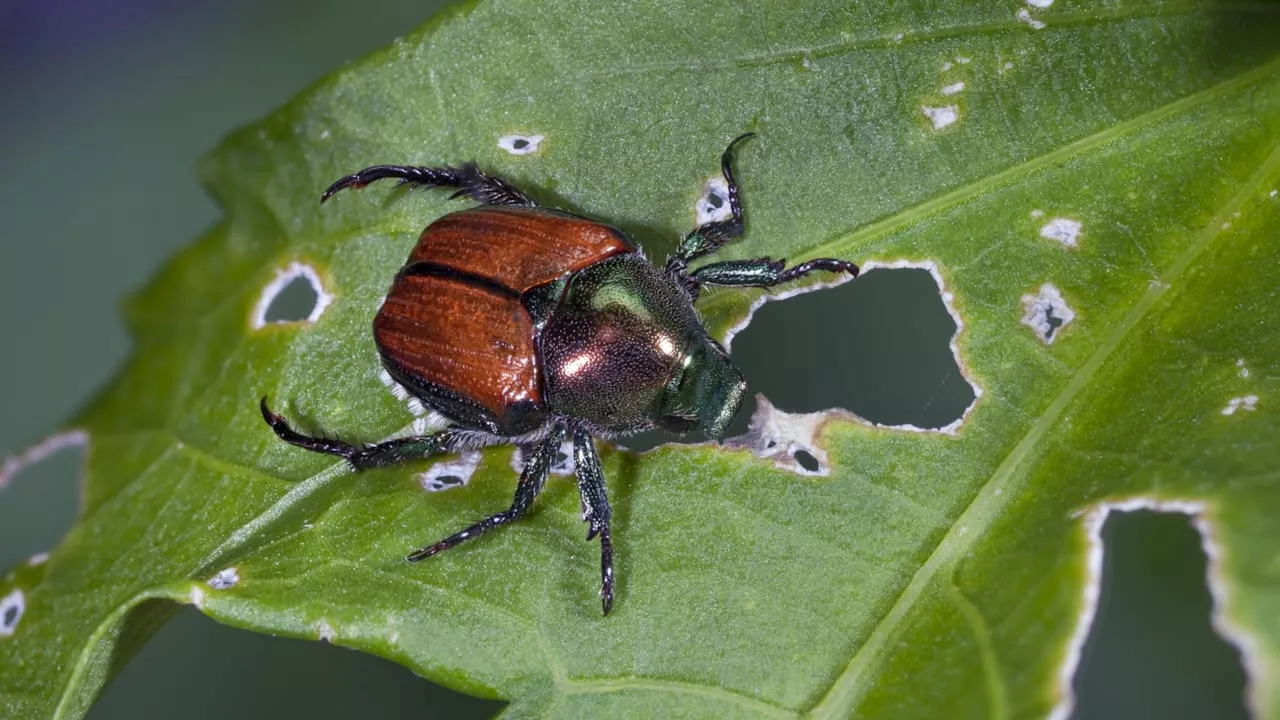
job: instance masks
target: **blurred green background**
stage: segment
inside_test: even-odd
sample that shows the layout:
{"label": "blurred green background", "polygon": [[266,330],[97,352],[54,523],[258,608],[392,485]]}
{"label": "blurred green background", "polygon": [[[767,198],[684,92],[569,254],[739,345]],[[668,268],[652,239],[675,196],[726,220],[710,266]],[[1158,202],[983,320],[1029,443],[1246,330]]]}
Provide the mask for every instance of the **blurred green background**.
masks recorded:
{"label": "blurred green background", "polygon": [[[196,183],[193,163],[227,132],[264,115],[327,72],[419,26],[445,1],[229,0],[219,3],[49,1],[0,5],[0,207],[0,325],[6,350],[0,358],[0,456],[16,451],[53,429],[110,378],[129,350],[118,310],[120,298],[145,283],[167,256],[215,222],[220,213]],[[880,422],[941,426],[958,416],[972,397],[946,347],[954,328],[927,273],[879,270],[850,285],[765,306],[734,344],[734,355],[753,386],[786,410],[809,411],[838,404]],[[317,720],[352,717],[489,717],[502,704],[468,698],[419,680],[390,662],[317,643],[266,637],[221,627],[188,608],[163,629],[109,689],[90,715],[94,719],[169,717],[180,709],[184,718],[270,718],[292,712]],[[1108,552],[1101,609],[1076,680],[1079,718],[1243,718],[1239,655],[1211,631],[1200,540],[1184,517],[1137,513],[1107,524]],[[30,469],[0,495],[0,569],[54,546],[75,515],[77,458],[70,452]],[[849,359],[838,366],[824,360],[834,355]]]}

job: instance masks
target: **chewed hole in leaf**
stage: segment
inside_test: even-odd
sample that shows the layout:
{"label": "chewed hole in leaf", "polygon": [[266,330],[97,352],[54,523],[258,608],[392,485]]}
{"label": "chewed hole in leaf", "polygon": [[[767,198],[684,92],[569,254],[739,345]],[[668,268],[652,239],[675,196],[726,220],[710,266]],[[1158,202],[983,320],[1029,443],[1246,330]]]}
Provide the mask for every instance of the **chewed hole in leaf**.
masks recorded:
{"label": "chewed hole in leaf", "polygon": [[[83,470],[88,433],[78,430],[54,434],[28,448],[5,459],[0,465],[0,488],[5,502],[0,503],[0,567],[9,567],[24,560],[29,564],[39,564],[47,557],[46,552],[58,543],[75,519],[79,504],[79,479]],[[31,518],[39,518],[39,523],[31,522]]]}
{"label": "chewed hole in leaf", "polygon": [[465,451],[451,459],[446,459],[436,463],[430,468],[419,476],[422,487],[429,492],[438,492],[463,486],[467,484],[483,458],[482,452],[471,450]]}
{"label": "chewed hole in leaf", "polygon": [[[551,474],[559,476],[569,476],[574,474],[575,465],[573,458],[573,443],[570,439],[563,442],[550,469]],[[511,467],[517,473],[523,472],[526,461],[527,454],[524,447],[518,447],[512,456]]]}
{"label": "chewed hole in leaf", "polygon": [[695,204],[695,225],[700,226],[713,222],[717,222],[730,219],[732,215],[732,210],[728,201],[728,185],[723,176],[718,175],[708,179],[704,184],[702,192]]}
{"label": "chewed hole in leaf", "polygon": [[[279,708],[288,708],[289,715],[307,719],[376,717],[380,720],[410,720],[423,717],[423,708],[441,708],[448,717],[491,718],[501,711],[505,703],[471,697],[425,680],[397,664],[374,655],[324,643],[241,630],[212,621],[193,608],[184,608],[158,631],[110,685],[89,714],[90,718],[264,718],[279,714]],[[171,709],[190,705],[177,714]],[[314,627],[307,632],[314,637]]]}
{"label": "chewed hole in leaf", "polygon": [[19,623],[25,611],[25,597],[21,589],[15,589],[0,599],[0,638],[12,636],[17,629]]}
{"label": "chewed hole in leaf", "polygon": [[816,458],[809,452],[803,449],[794,451],[793,457],[798,464],[807,471],[813,473],[819,472],[820,464]]}
{"label": "chewed hole in leaf", "polygon": [[1036,295],[1027,294],[1022,297],[1024,312],[1021,322],[1031,328],[1041,342],[1051,344],[1055,341],[1064,327],[1074,319],[1075,313],[1067,304],[1058,288],[1050,283],[1044,283]]}
{"label": "chewed hole in leaf", "polygon": [[[1205,549],[1212,540],[1196,532],[1208,530],[1198,520],[1202,508],[1190,505],[1178,510],[1168,505],[1164,511],[1138,510],[1111,513],[1103,520],[1095,541],[1101,543],[1101,592],[1092,599],[1097,608],[1072,684],[1077,699],[1073,717],[1190,717],[1247,718],[1243,702],[1245,679],[1239,651],[1213,630],[1214,598],[1206,584],[1206,575],[1214,582],[1213,568],[1207,566]],[[1115,508],[1142,507],[1140,502]]]}
{"label": "chewed hole in leaf", "polygon": [[240,577],[235,567],[230,567],[220,571],[214,576],[208,580],[208,585],[215,590],[223,590],[232,588],[239,583]]}
{"label": "chewed hole in leaf", "polygon": [[[767,395],[776,406],[792,413],[806,413],[840,407],[878,424],[943,429],[960,420],[979,394],[960,369],[952,344],[958,325],[944,302],[934,275],[925,268],[880,269],[873,267],[857,279],[829,290],[792,297],[783,302],[770,302],[757,310],[749,326],[733,338],[732,358],[746,376],[750,390]],[[912,317],[911,323],[900,322],[900,314],[884,312],[885,307],[894,307]]]}
{"label": "chewed hole in leaf", "polygon": [[512,155],[524,155],[537,152],[541,144],[545,140],[545,136],[540,134],[511,134],[499,138],[497,146]]}
{"label": "chewed hole in leaf", "polygon": [[315,323],[334,298],[325,290],[316,270],[308,264],[293,262],[279,272],[264,289],[254,311],[251,325],[258,330],[269,324],[281,324],[301,322]]}

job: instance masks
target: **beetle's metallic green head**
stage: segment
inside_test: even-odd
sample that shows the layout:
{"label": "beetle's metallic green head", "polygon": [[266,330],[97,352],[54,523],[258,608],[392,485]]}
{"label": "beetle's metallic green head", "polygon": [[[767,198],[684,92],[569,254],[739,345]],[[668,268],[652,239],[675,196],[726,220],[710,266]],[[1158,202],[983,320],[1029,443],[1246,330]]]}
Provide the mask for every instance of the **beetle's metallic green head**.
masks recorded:
{"label": "beetle's metallic green head", "polygon": [[665,399],[658,425],[669,431],[681,433],[696,429],[715,439],[723,438],[740,408],[745,395],[746,383],[738,369],[733,365],[724,350],[712,340],[697,343],[690,352],[688,361],[680,374],[674,379]]}

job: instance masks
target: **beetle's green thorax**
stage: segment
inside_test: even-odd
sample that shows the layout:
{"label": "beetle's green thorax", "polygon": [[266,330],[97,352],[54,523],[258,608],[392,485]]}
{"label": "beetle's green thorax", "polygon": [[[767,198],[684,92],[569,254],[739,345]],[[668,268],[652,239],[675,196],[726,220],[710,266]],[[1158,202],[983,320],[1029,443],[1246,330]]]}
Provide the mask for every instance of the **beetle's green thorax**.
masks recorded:
{"label": "beetle's green thorax", "polygon": [[628,252],[574,273],[538,339],[548,402],[556,414],[583,419],[603,429],[624,432],[660,425],[677,431],[697,427],[723,432],[741,399],[740,376],[707,337],[686,293],[669,277],[638,254]]}
{"label": "beetle's green thorax", "polygon": [[745,394],[746,384],[742,375],[723,351],[709,340],[705,339],[691,349],[686,365],[674,381],[666,397],[661,414],[670,426],[672,418],[684,418],[692,426],[714,439],[722,438],[741,407]]}

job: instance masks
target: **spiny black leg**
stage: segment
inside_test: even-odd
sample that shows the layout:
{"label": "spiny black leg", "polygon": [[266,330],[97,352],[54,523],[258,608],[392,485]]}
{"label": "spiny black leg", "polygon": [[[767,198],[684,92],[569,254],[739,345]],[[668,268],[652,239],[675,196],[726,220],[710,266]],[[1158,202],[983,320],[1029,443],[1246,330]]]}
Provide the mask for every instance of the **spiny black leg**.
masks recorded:
{"label": "spiny black leg", "polygon": [[683,274],[687,264],[697,258],[714,252],[730,240],[742,235],[745,228],[743,211],[740,202],[738,186],[732,170],[732,159],[734,148],[742,141],[753,136],[755,133],[745,133],[732,140],[721,157],[721,170],[728,188],[728,202],[732,214],[731,219],[707,223],[696,228],[685,237],[667,264],[667,269],[678,274]]}
{"label": "spiny black leg", "polygon": [[405,184],[424,187],[454,187],[458,189],[452,197],[466,197],[488,205],[521,206],[534,206],[534,202],[511,184],[501,178],[486,174],[473,163],[468,163],[458,168],[448,166],[438,167],[383,165],[369,167],[356,173],[342,177],[327,188],[322,195],[322,203],[338,192],[348,188],[358,189],[378,180],[390,178],[399,178],[401,186]]}
{"label": "spiny black leg", "polygon": [[811,260],[790,268],[785,268],[785,261],[759,258],[751,260],[729,261],[708,264],[690,273],[687,279],[690,284],[699,289],[703,286],[771,287],[800,278],[816,271],[843,272],[856,278],[860,272],[858,266],[852,262],[830,258],[822,258]]}
{"label": "spiny black leg", "polygon": [[414,562],[422,560],[517,519],[526,513],[544,486],[561,445],[565,432],[564,427],[556,426],[550,435],[539,444],[531,455],[527,454],[528,459],[521,475],[512,504],[507,510],[490,516],[432,545],[410,554],[407,559]]}
{"label": "spiny black leg", "polygon": [[260,407],[264,420],[281,439],[288,443],[311,451],[340,456],[347,460],[356,471],[393,465],[455,451],[464,439],[457,431],[443,430],[435,435],[400,438],[373,445],[359,447],[337,440],[304,435],[294,430],[283,417],[269,410],[265,396],[261,402]]}
{"label": "spiny black leg", "polygon": [[587,541],[599,536],[601,545],[601,596],[603,612],[607,616],[612,608],[614,584],[613,553],[610,532],[611,511],[607,499],[606,489],[599,458],[591,434],[581,427],[574,429],[575,470],[583,511],[583,520],[589,524]]}
{"label": "spiny black leg", "polygon": [[816,271],[843,272],[857,278],[860,272],[859,268],[854,262],[830,258],[817,258],[787,269],[783,273],[778,283],[783,283],[800,278]]}

